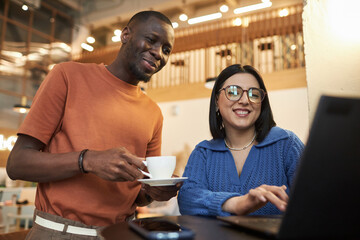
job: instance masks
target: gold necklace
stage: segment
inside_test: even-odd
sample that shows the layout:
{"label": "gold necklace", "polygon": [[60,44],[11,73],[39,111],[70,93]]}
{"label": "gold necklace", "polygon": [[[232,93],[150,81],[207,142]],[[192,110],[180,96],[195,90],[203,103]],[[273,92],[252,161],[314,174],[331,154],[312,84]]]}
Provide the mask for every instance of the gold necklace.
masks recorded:
{"label": "gold necklace", "polygon": [[254,141],[256,137],[256,131],[254,135],[254,136],[250,142],[245,146],[241,148],[236,148],[230,147],[226,141],[225,137],[224,140],[225,144],[228,149],[236,151],[240,151],[244,150],[250,146]]}

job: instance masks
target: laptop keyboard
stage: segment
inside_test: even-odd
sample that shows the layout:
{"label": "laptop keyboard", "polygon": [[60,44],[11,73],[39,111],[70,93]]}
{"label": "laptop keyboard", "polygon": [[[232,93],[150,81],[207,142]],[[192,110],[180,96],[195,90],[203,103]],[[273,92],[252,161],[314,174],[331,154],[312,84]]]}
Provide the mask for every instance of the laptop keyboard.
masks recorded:
{"label": "laptop keyboard", "polygon": [[[252,224],[261,224],[261,225],[273,228],[279,228],[281,223],[281,219],[277,218],[248,218],[247,221]],[[243,222],[242,220],[241,222]],[[240,223],[240,220],[239,221]]]}
{"label": "laptop keyboard", "polygon": [[249,216],[230,216],[228,217],[217,217],[220,219],[227,222],[241,227],[268,234],[275,235],[278,233],[281,224],[282,218],[280,217],[271,217]]}
{"label": "laptop keyboard", "polygon": [[282,219],[281,218],[255,217],[256,218],[248,217],[250,218],[238,220],[238,224],[241,225],[246,226],[251,229],[262,232],[267,232],[275,234],[277,233],[280,227]]}

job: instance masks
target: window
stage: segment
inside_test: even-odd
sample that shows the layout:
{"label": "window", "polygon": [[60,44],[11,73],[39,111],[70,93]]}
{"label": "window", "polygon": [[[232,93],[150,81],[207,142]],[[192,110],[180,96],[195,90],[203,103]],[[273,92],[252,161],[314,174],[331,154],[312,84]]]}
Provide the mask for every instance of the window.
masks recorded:
{"label": "window", "polygon": [[43,7],[39,8],[41,9],[37,9],[34,13],[33,28],[43,33],[50,35],[51,33],[51,27],[52,23],[54,20],[52,17],[52,12],[50,9]]}
{"label": "window", "polygon": [[56,16],[55,25],[55,38],[61,41],[61,42],[70,43],[71,43],[72,31],[72,25],[73,25],[71,20],[67,18],[66,18],[59,15]]}
{"label": "window", "polygon": [[[70,60],[70,58],[73,22],[72,17],[74,12],[71,8],[52,0],[42,0],[40,7],[33,7],[26,11],[22,10],[21,6],[21,1],[5,0],[0,0],[0,90],[0,124],[1,128],[17,129],[23,120],[24,116],[11,110],[15,104],[20,104],[22,98],[27,99],[29,106],[39,86],[48,72],[49,68],[52,64]],[[5,12],[6,5],[9,9]]]}
{"label": "window", "polygon": [[5,41],[8,42],[15,42],[26,43],[27,41],[28,30],[24,29],[23,28],[8,22],[5,34]]}
{"label": "window", "polygon": [[18,4],[11,1],[10,2],[8,14],[8,18],[17,22],[23,24],[27,26],[29,25],[30,13],[29,9],[28,11],[26,11],[22,10],[21,5]]}

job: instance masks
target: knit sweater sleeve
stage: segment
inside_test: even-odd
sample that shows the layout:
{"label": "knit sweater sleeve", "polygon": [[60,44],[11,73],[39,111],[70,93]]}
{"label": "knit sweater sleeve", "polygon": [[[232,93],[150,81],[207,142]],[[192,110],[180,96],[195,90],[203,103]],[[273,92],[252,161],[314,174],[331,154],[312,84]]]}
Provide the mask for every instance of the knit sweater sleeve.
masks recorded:
{"label": "knit sweater sleeve", "polygon": [[208,181],[207,177],[214,177],[212,176],[207,176],[206,170],[207,158],[210,151],[197,147],[191,154],[184,172],[183,176],[189,177],[187,181],[185,181],[179,192],[178,199],[179,207],[181,215],[192,215],[215,216],[227,216],[231,214],[223,211],[222,208],[223,203],[228,199],[235,196],[240,196],[240,194],[236,192],[216,192],[209,190]]}
{"label": "knit sweater sleeve", "polygon": [[285,150],[285,155],[284,153],[285,158],[286,174],[288,181],[288,185],[291,186],[294,178],[295,177],[295,173],[300,160],[300,157],[303,151],[304,147],[304,145],[302,141],[292,132],[288,131],[290,135],[288,142],[288,146]]}

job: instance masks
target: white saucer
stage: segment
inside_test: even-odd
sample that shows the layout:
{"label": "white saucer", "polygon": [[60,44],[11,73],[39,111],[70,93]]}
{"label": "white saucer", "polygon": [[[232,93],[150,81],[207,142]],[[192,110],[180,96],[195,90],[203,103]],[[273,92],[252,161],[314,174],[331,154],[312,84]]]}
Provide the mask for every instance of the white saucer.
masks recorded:
{"label": "white saucer", "polygon": [[160,179],[138,179],[139,182],[142,182],[151,186],[172,186],[179,182],[183,182],[185,180],[189,178],[187,177],[180,177],[176,178]]}

